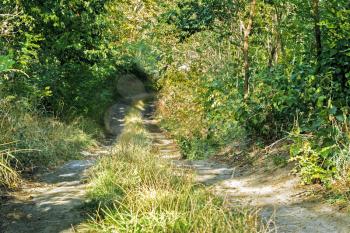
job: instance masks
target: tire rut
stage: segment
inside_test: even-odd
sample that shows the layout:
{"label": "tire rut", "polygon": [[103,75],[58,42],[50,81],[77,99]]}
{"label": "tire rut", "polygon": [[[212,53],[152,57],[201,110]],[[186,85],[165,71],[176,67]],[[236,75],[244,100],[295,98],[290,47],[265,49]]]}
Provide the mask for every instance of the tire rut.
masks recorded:
{"label": "tire rut", "polygon": [[166,133],[159,129],[157,121],[151,118],[145,120],[145,124],[151,133],[154,142],[160,152],[161,156],[172,161],[175,166],[194,170],[196,174],[196,181],[204,184],[210,187],[214,193],[223,197],[227,205],[234,207],[241,206],[247,206],[260,209],[260,216],[265,223],[272,223],[270,227],[271,232],[288,233],[350,233],[350,216],[344,213],[340,213],[331,206],[325,203],[321,200],[310,200],[303,195],[307,191],[299,185],[300,181],[298,177],[290,175],[290,171],[286,168],[273,171],[265,171],[262,169],[252,170],[253,168],[231,165],[213,160],[208,160],[194,161],[182,160],[179,150],[175,142]]}

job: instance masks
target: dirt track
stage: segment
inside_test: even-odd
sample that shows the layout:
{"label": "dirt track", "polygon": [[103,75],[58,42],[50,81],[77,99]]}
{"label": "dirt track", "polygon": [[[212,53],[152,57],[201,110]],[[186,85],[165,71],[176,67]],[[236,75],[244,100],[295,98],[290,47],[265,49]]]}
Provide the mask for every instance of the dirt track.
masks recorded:
{"label": "dirt track", "polygon": [[100,146],[94,150],[82,152],[83,156],[83,160],[71,161],[51,172],[44,174],[38,175],[34,182],[26,181],[25,185],[19,191],[11,193],[10,198],[0,209],[0,233],[60,233],[75,232],[74,228],[80,223],[87,219],[87,215],[82,213],[80,208],[86,199],[87,183],[87,171],[95,162],[98,157],[104,155],[108,155],[112,149],[112,142],[116,136],[120,133],[123,127],[123,120],[128,106],[124,104],[116,104],[109,109],[106,114],[106,127],[111,137],[104,142],[105,146]]}
{"label": "dirt track", "polygon": [[55,171],[42,176],[39,181],[34,183],[30,182],[25,185],[21,191],[12,194],[12,199],[1,208],[2,215],[1,228],[3,232],[10,233],[35,233],[73,232],[73,226],[83,221],[84,219],[77,207],[83,203],[86,188],[86,184],[83,182],[85,170],[94,164],[94,160],[83,160],[81,161],[72,161],[66,164]]}
{"label": "dirt track", "polygon": [[263,169],[234,165],[230,166],[224,163],[212,160],[196,161],[191,161],[181,160],[179,151],[174,141],[159,129],[155,120],[146,120],[146,124],[152,133],[153,139],[161,153],[162,157],[172,160],[175,166],[192,169],[196,172],[196,177],[197,181],[211,187],[214,192],[223,197],[228,205],[233,206],[240,206],[244,205],[256,208],[261,209],[261,217],[266,222],[272,222],[271,229],[272,232],[288,233],[350,233],[350,216],[344,213],[340,213],[331,206],[326,204],[321,200],[311,200],[305,195],[306,190],[299,186],[300,180],[291,174],[288,168],[279,169],[274,171],[267,171]]}
{"label": "dirt track", "polygon": [[[157,122],[150,118],[151,111],[146,111],[145,123],[150,131],[155,145],[159,150],[162,157],[171,160],[175,166],[195,170],[197,175],[197,181],[209,186],[219,195],[223,197],[228,205],[237,206],[246,205],[262,209],[261,216],[266,221],[272,220],[276,224],[271,226],[272,232],[293,233],[350,233],[350,219],[348,215],[339,213],[330,206],[319,201],[311,201],[303,196],[304,190],[298,186],[299,181],[297,177],[291,176],[288,169],[280,169],[272,172],[268,171],[226,164],[211,160],[199,161],[189,161],[181,160],[179,151],[174,141],[158,128]],[[74,232],[74,227],[86,219],[78,208],[84,201],[87,187],[85,180],[87,169],[94,164],[94,157],[109,153],[110,146],[105,146],[91,153],[85,152],[88,159],[77,161],[72,161],[50,173],[44,174],[35,182],[27,183],[21,191],[14,193],[9,201],[1,207],[0,222],[1,232],[12,233],[39,233]],[[118,104],[109,109],[111,110],[106,114],[107,124],[112,134],[118,134],[121,130],[126,106]]]}

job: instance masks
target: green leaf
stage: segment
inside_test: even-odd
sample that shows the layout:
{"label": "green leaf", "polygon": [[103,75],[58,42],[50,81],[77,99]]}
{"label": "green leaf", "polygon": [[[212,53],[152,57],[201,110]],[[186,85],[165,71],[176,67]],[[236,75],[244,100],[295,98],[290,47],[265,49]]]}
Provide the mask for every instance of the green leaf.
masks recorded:
{"label": "green leaf", "polygon": [[335,148],[335,145],[331,146],[322,148],[319,152],[319,154],[323,159],[327,159],[328,158],[332,155],[333,151],[333,148]]}
{"label": "green leaf", "polygon": [[0,72],[2,72],[12,68],[15,63],[10,57],[11,56],[4,56],[0,55]]}
{"label": "green leaf", "polygon": [[343,122],[345,121],[345,119],[343,115],[337,115],[336,118],[338,121]]}

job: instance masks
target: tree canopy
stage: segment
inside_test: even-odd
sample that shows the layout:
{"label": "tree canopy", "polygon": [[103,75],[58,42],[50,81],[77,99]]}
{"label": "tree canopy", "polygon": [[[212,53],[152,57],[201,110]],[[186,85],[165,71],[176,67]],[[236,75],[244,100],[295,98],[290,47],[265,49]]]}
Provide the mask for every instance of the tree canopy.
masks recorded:
{"label": "tree canopy", "polygon": [[219,148],[236,139],[251,138],[263,144],[288,136],[294,141],[290,148],[291,155],[298,163],[298,168],[307,183],[317,182],[328,183],[349,167],[349,155],[346,149],[349,144],[350,50],[350,2],[346,0],[231,0],[130,0],[18,1],[0,0],[0,83],[1,97],[26,98],[34,106],[62,116],[67,116],[83,114],[94,117],[118,97],[115,80],[126,73],[144,74],[159,93],[158,113],[164,124],[176,137],[186,157],[193,158],[211,156]]}

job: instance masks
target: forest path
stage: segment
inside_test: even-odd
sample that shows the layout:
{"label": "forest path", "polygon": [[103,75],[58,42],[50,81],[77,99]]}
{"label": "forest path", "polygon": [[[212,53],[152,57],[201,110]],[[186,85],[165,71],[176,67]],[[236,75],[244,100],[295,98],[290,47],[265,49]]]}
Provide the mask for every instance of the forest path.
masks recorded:
{"label": "forest path", "polygon": [[273,171],[268,171],[261,169],[254,169],[244,166],[234,165],[230,166],[224,163],[213,160],[194,161],[180,160],[181,156],[176,144],[166,133],[159,129],[157,121],[150,118],[146,118],[145,123],[152,136],[154,143],[158,148],[162,157],[171,160],[175,167],[187,168],[195,171],[197,181],[208,186],[217,194],[224,198],[226,203],[231,206],[240,206],[244,205],[256,208],[261,209],[261,217],[266,222],[272,219],[271,231],[281,233],[350,233],[350,216],[345,214],[340,213],[331,206],[324,203],[320,200],[311,200],[307,198],[307,191],[298,185],[300,183],[298,178],[289,174],[290,170],[286,168]]}
{"label": "forest path", "polygon": [[83,213],[81,207],[86,198],[86,192],[88,187],[87,178],[87,172],[90,167],[94,165],[98,157],[110,154],[112,149],[112,143],[117,135],[122,131],[124,118],[127,111],[128,104],[119,103],[114,105],[107,111],[105,121],[108,132],[113,135],[110,139],[106,139],[104,143],[92,150],[82,152],[83,160],[70,161],[51,172],[43,174],[37,174],[34,181],[26,181],[22,188],[16,192],[10,193],[9,200],[4,204],[0,206],[0,233],[66,233],[75,232],[74,227],[86,220],[87,215]]}
{"label": "forest path", "polygon": [[[235,206],[247,205],[262,209],[261,214],[262,218],[267,221],[271,218],[275,223],[277,229],[273,232],[290,233],[350,233],[350,217],[336,211],[331,207],[317,200],[311,201],[304,196],[305,190],[297,185],[299,181],[295,176],[289,176],[289,169],[280,169],[272,172],[261,169],[252,170],[251,168],[226,164],[214,160],[194,161],[181,160],[179,151],[175,142],[164,132],[159,129],[158,122],[151,118],[153,106],[149,105],[145,112],[145,124],[150,132],[155,146],[159,149],[161,156],[171,160],[174,166],[195,170],[197,181],[209,186],[214,192],[223,197],[228,205]],[[86,217],[78,207],[84,202],[87,188],[86,177],[86,170],[93,165],[97,157],[110,152],[111,146],[107,145],[90,152],[85,152],[86,160],[71,161],[52,172],[41,175],[37,182],[28,182],[21,191],[14,193],[9,201],[1,207],[0,220],[0,232],[13,233],[39,233],[74,232],[74,226],[84,221]],[[118,134],[123,126],[123,121],[128,105],[124,104],[116,104],[110,108],[106,115],[106,125],[111,134]]]}
{"label": "forest path", "polygon": [[36,182],[27,182],[20,191],[11,193],[11,199],[1,207],[1,232],[10,233],[37,233],[42,232],[46,233],[63,232],[74,232],[73,226],[81,222],[85,219],[77,208],[83,203],[87,183],[83,182],[85,175],[85,170],[94,164],[94,160],[82,160],[80,161],[72,161],[66,164],[54,171],[43,175]]}
{"label": "forest path", "polygon": [[87,215],[80,209],[86,198],[86,194],[88,186],[87,180],[88,176],[87,172],[89,168],[95,164],[98,157],[107,155],[112,153],[114,143],[124,127],[125,117],[134,100],[135,101],[152,97],[153,93],[147,93],[143,83],[134,75],[125,75],[118,80],[118,90],[121,95],[121,99],[106,111],[104,121],[106,130],[111,137],[106,139],[103,145],[98,146],[95,150],[82,152],[83,156],[82,160],[71,161],[58,168],[51,172],[44,174],[39,174],[35,181],[27,181],[19,191],[11,193],[8,201],[0,206],[0,233],[62,233],[75,232],[75,227],[87,219]]}

